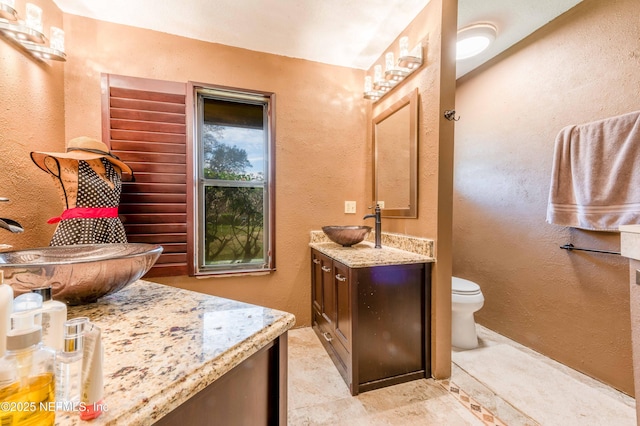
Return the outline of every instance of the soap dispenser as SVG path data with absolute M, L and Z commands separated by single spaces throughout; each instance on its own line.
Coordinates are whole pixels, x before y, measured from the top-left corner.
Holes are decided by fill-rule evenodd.
M 50 348 L 43 346 L 41 341 L 42 331 L 40 326 L 36 325 L 34 320 L 35 310 L 14 313 L 12 317 L 18 326 L 7 333 L 6 348 L 6 354 L 0 361 L 0 378 L 2 382 L 0 389 L 0 424 L 21 425 L 55 425 L 55 383 L 54 372 L 55 352 Z

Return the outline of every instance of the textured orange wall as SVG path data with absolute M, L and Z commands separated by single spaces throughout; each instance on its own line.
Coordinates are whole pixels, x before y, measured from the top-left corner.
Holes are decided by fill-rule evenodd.
M 55 61 L 45 62 L 39 61 L 4 38 L 0 37 L 0 97 L 2 104 L 0 111 L 0 196 L 10 198 L 10 203 L 0 203 L 0 216 L 16 220 L 25 228 L 25 233 L 13 234 L 0 229 L 0 244 L 10 244 L 15 249 L 48 245 L 54 228 L 46 223 L 47 218 L 58 215 L 63 206 L 50 177 L 30 161 L 29 152 L 37 150 L 64 150 L 64 64 Z M 49 0 L 34 1 L 43 11 L 44 34 L 48 37 L 50 25 L 61 27 L 63 19 L 61 11 Z M 24 19 L 26 1 L 17 0 L 16 7 L 18 14 Z
M 640 3 L 636 0 L 601 1 L 586 0 L 575 8 L 480 69 L 460 79 L 456 95 L 456 106 L 461 119 L 456 125 L 453 263 L 455 275 L 476 281 L 482 288 L 486 302 L 476 316 L 478 322 L 561 362 L 630 394 L 634 392 L 631 353 L 627 260 L 621 257 L 560 250 L 559 246 L 569 242 L 580 247 L 619 250 L 619 234 L 590 232 L 545 223 L 554 138 L 561 128 L 640 109 L 638 90 L 640 83 L 640 29 L 638 22 Z
M 159 278 L 154 281 L 288 311 L 296 314 L 298 326 L 310 325 L 310 266 L 309 232 L 330 224 L 361 224 L 365 212 L 365 157 L 367 153 L 365 103 L 362 97 L 363 71 L 251 51 L 68 15 L 65 19 L 65 29 L 68 35 L 70 56 L 65 73 L 66 128 L 68 137 L 82 135 L 99 136 L 101 132 L 100 99 L 100 72 L 182 82 L 191 81 L 272 92 L 276 93 L 276 244 L 277 272 L 263 276 L 198 279 L 186 277 Z M 357 214 L 345 215 L 344 200 L 357 200 Z

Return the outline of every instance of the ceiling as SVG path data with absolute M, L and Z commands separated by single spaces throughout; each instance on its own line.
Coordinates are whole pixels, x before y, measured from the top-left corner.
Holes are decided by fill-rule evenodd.
M 154 30 L 252 50 L 360 69 L 369 69 L 420 11 L 428 4 L 430 0 L 282 0 L 276 1 L 254 0 L 162 0 L 53 0 L 63 12 L 105 21 Z M 582 0 L 459 0 L 458 28 L 477 22 L 491 22 L 499 29 L 496 41 L 490 49 L 479 57 L 461 61 L 457 64 L 458 78 L 495 56 L 575 5 Z

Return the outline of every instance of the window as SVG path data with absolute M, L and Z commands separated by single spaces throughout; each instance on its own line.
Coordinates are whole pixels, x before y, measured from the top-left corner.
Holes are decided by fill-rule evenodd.
M 196 275 L 210 274 L 267 271 L 275 269 L 274 244 L 274 210 L 273 112 L 273 95 L 269 94 L 210 87 L 194 87 L 195 111 L 195 128 L 194 143 L 196 190 L 194 215 L 195 221 Z
M 165 276 L 223 274 L 275 270 L 275 204 L 274 131 L 274 94 L 203 86 L 195 84 L 146 79 L 103 73 L 103 139 L 115 154 L 132 167 L 137 180 L 123 183 L 120 211 L 129 241 L 161 244 L 165 250 L 146 277 Z

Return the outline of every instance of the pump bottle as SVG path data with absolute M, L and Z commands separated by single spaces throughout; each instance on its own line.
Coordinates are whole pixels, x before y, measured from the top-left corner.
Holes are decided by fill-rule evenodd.
M 50 348 L 43 346 L 41 341 L 42 331 L 40 326 L 35 324 L 34 317 L 34 311 L 25 311 L 12 314 L 19 327 L 11 330 L 7 333 L 7 343 L 6 354 L 0 361 L 0 424 L 21 425 L 55 425 L 55 387 L 54 370 L 55 352 Z

